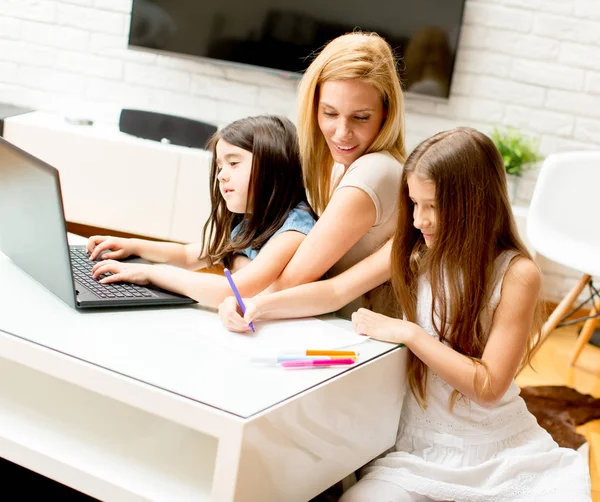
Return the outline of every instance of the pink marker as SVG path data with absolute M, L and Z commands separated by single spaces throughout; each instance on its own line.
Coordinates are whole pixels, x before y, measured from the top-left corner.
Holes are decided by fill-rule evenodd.
M 281 361 L 280 366 L 287 368 L 319 367 L 322 367 L 338 365 L 349 365 L 354 364 L 355 360 L 352 358 L 337 358 L 328 360 L 324 359 L 302 360 L 295 360 Z

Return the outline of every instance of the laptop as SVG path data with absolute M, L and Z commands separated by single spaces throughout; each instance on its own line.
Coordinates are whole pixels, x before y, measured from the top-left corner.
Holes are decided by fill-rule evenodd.
M 0 137 L 0 250 L 30 276 L 69 305 L 78 309 L 116 307 L 175 305 L 195 303 L 193 299 L 151 286 L 142 286 L 125 283 L 102 284 L 91 277 L 91 269 L 95 263 L 88 259 L 85 246 L 69 246 L 58 170 Z M 133 257 L 127 260 L 138 263 L 150 263 L 139 258 Z

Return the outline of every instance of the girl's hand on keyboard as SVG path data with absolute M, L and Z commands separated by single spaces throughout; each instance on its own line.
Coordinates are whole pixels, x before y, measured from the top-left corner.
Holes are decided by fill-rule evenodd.
M 108 273 L 113 274 L 100 279 L 99 282 L 105 284 L 116 282 L 127 282 L 142 285 L 150 284 L 149 276 L 152 265 L 124 263 L 112 260 L 106 260 L 96 264 L 92 269 L 92 278 L 97 279 L 103 275 Z
M 131 255 L 136 253 L 134 239 L 120 238 L 116 237 L 95 235 L 88 239 L 87 248 L 90 260 L 103 259 L 123 259 Z M 101 258 L 100 254 L 104 252 L 105 252 Z

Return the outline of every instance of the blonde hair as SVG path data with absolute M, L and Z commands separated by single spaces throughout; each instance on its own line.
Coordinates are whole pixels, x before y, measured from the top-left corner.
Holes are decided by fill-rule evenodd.
M 386 117 L 377 136 L 365 153 L 388 151 L 402 164 L 406 158 L 406 150 L 404 140 L 404 114 L 403 97 L 396 66 L 396 60 L 388 43 L 376 33 L 354 32 L 339 37 L 328 43 L 309 66 L 300 82 L 298 92 L 298 128 L 300 152 L 305 184 L 310 202 L 317 214 L 322 214 L 330 198 L 332 169 L 334 162 L 317 122 L 317 114 L 320 85 L 327 81 L 357 79 L 376 88 L 382 97 Z

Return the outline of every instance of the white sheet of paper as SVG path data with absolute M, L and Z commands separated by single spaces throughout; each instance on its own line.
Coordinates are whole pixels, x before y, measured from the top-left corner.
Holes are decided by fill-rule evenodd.
M 327 322 L 313 318 L 304 318 L 291 320 L 273 321 L 263 321 L 255 323 L 256 333 L 249 332 L 245 334 L 233 333 L 228 331 L 220 325 L 211 329 L 205 336 L 210 336 L 214 342 L 231 350 L 250 355 L 272 355 L 286 351 L 303 351 L 309 349 L 336 349 L 355 345 L 366 341 L 368 337 L 356 334 Z
M 73 321 L 63 332 L 70 331 L 73 338 L 70 343 L 78 346 L 86 352 L 93 347 L 96 337 L 103 345 L 110 337 L 115 339 L 114 345 L 121 345 L 131 343 L 139 347 L 135 350 L 151 350 L 153 346 L 158 352 L 169 347 L 188 347 L 191 351 L 200 350 L 205 346 L 219 347 L 242 356 L 273 355 L 286 351 L 303 351 L 309 349 L 337 349 L 355 345 L 367 341 L 368 337 L 360 335 L 329 322 L 314 318 L 308 318 L 273 321 L 260 321 L 255 324 L 256 331 L 242 334 L 228 331 L 221 323 L 218 314 L 200 309 L 178 309 L 180 310 L 145 311 L 143 324 L 139 322 L 135 312 L 118 311 L 81 315 L 74 312 Z M 145 349 L 140 348 L 138 344 L 139 337 L 143 337 Z M 87 333 L 83 338 L 80 333 Z

